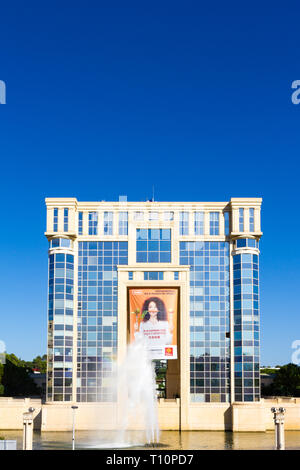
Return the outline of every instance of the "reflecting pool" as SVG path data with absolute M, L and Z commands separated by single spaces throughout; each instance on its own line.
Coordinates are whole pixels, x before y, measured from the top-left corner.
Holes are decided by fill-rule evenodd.
M 217 431 L 186 431 L 182 432 L 172 431 L 162 431 L 160 435 L 160 442 L 156 449 L 167 450 L 224 450 L 228 449 L 237 450 L 272 450 L 274 447 L 274 432 L 259 433 L 257 432 L 250 433 L 246 432 L 242 433 L 237 433 Z M 33 441 L 33 450 L 66 450 L 72 448 L 72 432 L 34 432 Z M 76 449 L 113 449 L 111 443 L 115 441 L 115 433 L 104 431 L 76 431 Z M 300 431 L 286 431 L 285 434 L 286 450 L 300 450 Z M 22 450 L 22 431 L 0 431 L 0 435 L 7 439 L 13 439 L 17 440 L 17 448 Z M 145 449 L 149 450 L 150 448 L 139 442 L 139 433 L 131 432 L 131 439 L 132 445 L 129 449 Z

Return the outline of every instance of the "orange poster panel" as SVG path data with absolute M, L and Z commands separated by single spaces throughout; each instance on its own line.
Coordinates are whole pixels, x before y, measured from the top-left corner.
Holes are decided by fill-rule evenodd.
M 131 288 L 129 292 L 130 324 L 130 340 L 132 343 L 138 335 L 143 335 L 147 342 L 147 346 L 152 359 L 177 359 L 177 324 L 178 302 L 178 289 L 146 288 L 137 289 Z

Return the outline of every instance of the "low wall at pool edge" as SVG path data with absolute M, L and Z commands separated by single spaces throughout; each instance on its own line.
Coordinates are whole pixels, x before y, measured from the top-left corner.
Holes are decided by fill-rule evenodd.
M 274 429 L 273 415 L 271 411 L 271 407 L 282 407 L 286 408 L 285 421 L 285 430 L 300 430 L 300 398 L 271 398 L 252 403 L 235 403 L 231 405 L 223 403 L 192 403 L 187 407 L 184 415 L 181 420 L 181 430 L 186 431 L 190 430 L 215 431 L 231 430 L 235 432 L 263 432 Z M 28 411 L 29 406 L 35 408 L 34 415 L 34 428 L 43 431 L 72 431 L 72 416 L 71 403 L 42 403 L 40 399 L 28 398 L 23 399 L 0 397 L 0 430 L 23 429 L 23 413 Z M 111 430 L 120 428 L 120 420 L 116 404 L 112 403 L 79 403 L 76 412 L 76 430 L 93 430 L 102 429 Z M 158 403 L 159 426 L 161 430 L 180 430 L 180 400 L 166 400 L 160 399 Z M 131 425 L 130 429 L 142 429 L 143 425 L 137 417 Z

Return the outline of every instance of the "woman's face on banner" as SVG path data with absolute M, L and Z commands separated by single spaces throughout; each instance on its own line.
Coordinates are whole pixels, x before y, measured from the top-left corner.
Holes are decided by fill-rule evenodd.
M 158 309 L 156 303 L 153 301 L 152 300 L 149 304 L 148 308 L 148 312 L 151 318 L 152 318 L 156 317 L 158 313 Z

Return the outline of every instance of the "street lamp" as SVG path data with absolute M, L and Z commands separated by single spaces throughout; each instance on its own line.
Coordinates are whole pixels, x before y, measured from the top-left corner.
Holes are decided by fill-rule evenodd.
M 279 407 L 281 408 L 276 408 L 272 407 L 271 411 L 274 415 L 273 417 L 275 425 L 275 449 L 278 450 L 284 450 L 285 448 L 284 426 L 284 420 L 285 408 Z
M 75 410 L 79 407 L 74 405 L 72 406 L 71 407 L 73 411 L 73 418 L 72 435 L 72 450 L 75 450 Z

